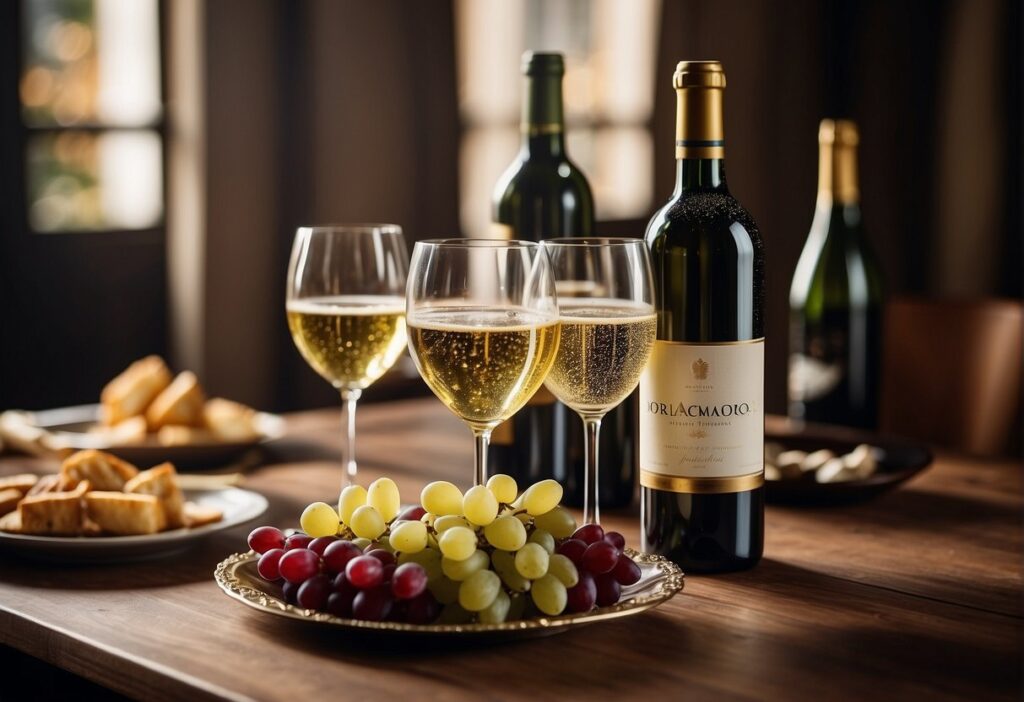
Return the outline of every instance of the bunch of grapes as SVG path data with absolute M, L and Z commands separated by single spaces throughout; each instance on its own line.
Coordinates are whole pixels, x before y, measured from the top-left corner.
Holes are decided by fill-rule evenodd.
M 249 546 L 260 555 L 257 572 L 268 581 L 282 580 L 285 599 L 307 609 L 326 611 L 341 617 L 378 621 L 387 620 L 415 623 L 491 623 L 566 612 L 580 613 L 617 603 L 623 588 L 640 580 L 640 568 L 624 552 L 624 536 L 591 523 L 578 528 L 571 513 L 559 505 L 563 488 L 554 480 L 539 481 L 520 494 L 514 478 L 496 474 L 484 485 L 463 492 L 445 480 L 429 483 L 420 494 L 421 505 L 402 509 L 398 488 L 391 479 L 379 478 L 366 489 L 353 484 L 342 491 L 337 509 L 323 502 L 310 504 L 299 519 L 303 531 L 287 537 L 274 527 L 259 527 L 249 535 Z

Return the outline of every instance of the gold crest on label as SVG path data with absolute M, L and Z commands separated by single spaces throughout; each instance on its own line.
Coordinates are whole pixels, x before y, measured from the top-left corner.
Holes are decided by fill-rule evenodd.
M 709 370 L 709 364 L 701 358 L 699 358 L 693 362 L 691 366 L 691 371 L 695 379 L 699 380 L 703 380 L 707 379 Z

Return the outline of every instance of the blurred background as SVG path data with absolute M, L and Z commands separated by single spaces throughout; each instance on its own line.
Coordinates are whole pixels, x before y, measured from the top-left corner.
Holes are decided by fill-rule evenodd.
M 1021 298 L 1022 10 L 1018 0 L 793 0 L 783 3 L 731 0 L 206 0 L 11 0 L 0 5 L 0 184 L 0 302 L 5 314 L 0 346 L 0 407 L 42 408 L 95 401 L 104 383 L 138 357 L 154 352 L 198 373 L 209 391 L 274 411 L 338 404 L 337 396 L 298 356 L 287 333 L 284 312 L 286 260 L 296 225 L 380 220 L 402 225 L 409 239 L 487 235 L 493 182 L 517 152 L 522 50 L 562 50 L 568 59 L 564 85 L 570 151 L 594 187 L 600 231 L 641 237 L 648 217 L 672 192 L 675 103 L 670 76 L 679 59 L 720 59 L 727 71 L 726 126 L 730 189 L 758 221 L 768 250 L 767 409 L 784 413 L 788 288 L 814 209 L 817 175 L 817 126 L 822 117 L 851 117 L 861 125 L 861 189 L 867 235 L 883 263 L 890 297 L 941 299 Z M 407 365 L 367 391 L 371 401 L 420 391 L 419 380 Z M 939 355 L 944 342 L 941 315 L 933 342 Z

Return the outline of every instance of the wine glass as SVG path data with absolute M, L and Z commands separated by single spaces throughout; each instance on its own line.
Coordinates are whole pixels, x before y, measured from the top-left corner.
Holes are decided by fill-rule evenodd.
M 407 296 L 410 353 L 423 379 L 439 399 L 471 428 L 476 440 L 474 481 L 479 486 L 487 479 L 487 450 L 492 429 L 519 410 L 540 387 L 554 359 L 559 333 L 555 286 L 548 258 L 538 243 L 520 241 L 453 239 L 417 242 L 413 251 Z
M 650 258 L 643 240 L 600 238 L 562 238 L 542 242 L 551 260 L 559 300 L 560 342 L 554 363 L 544 385 L 562 402 L 577 412 L 583 421 L 586 435 L 585 444 L 584 523 L 599 523 L 598 441 L 602 417 L 631 394 L 637 385 L 655 344 L 657 328 Z
M 355 418 L 357 402 L 363 390 L 384 374 L 400 356 L 406 345 L 406 334 L 404 290 L 406 282 L 408 256 L 401 227 L 389 224 L 361 224 L 302 227 L 296 231 L 288 271 L 286 305 L 288 324 L 294 343 L 305 360 L 315 371 L 340 391 L 347 428 L 347 441 L 343 456 L 345 467 L 342 487 L 355 483 L 357 468 L 355 456 Z

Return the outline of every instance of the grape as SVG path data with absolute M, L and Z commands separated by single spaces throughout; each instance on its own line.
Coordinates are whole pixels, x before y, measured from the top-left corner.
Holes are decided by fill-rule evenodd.
M 540 529 L 536 529 L 530 536 L 528 540 L 529 543 L 536 543 L 543 547 L 546 552 L 550 554 L 554 552 L 555 548 L 555 541 L 553 536 L 547 531 Z
M 572 536 L 572 538 L 580 540 L 589 545 L 590 544 L 603 540 L 604 532 L 600 525 L 594 524 L 586 524 L 577 529 Z
M 556 508 L 563 497 L 563 488 L 556 480 L 547 479 L 536 483 L 528 488 L 524 496 L 523 505 L 529 514 L 535 516 L 544 514 Z
M 515 554 L 515 566 L 518 573 L 525 578 L 535 580 L 547 574 L 549 563 L 549 554 L 543 547 L 535 543 L 527 543 Z
M 501 580 L 497 574 L 489 570 L 478 570 L 460 584 L 458 596 L 458 601 L 461 607 L 470 612 L 478 612 L 491 605 L 501 589 Z
M 386 524 L 381 514 L 373 507 L 369 505 L 364 505 L 359 507 L 352 513 L 350 526 L 357 537 L 361 537 L 369 539 L 375 539 L 385 532 Z
M 518 488 L 516 481 L 510 476 L 503 474 L 495 474 L 488 479 L 486 486 L 491 492 L 499 503 L 507 504 L 512 502 L 516 499 Z
M 380 561 L 384 565 L 395 564 L 395 558 L 393 554 L 386 550 L 381 548 L 375 548 L 365 554 Z
M 621 533 L 613 531 L 605 532 L 604 540 L 613 545 L 616 549 L 618 553 L 622 553 L 625 547 L 625 538 Z
M 425 549 L 416 553 L 401 553 L 398 558 L 399 565 L 406 563 L 416 563 L 422 566 L 426 572 L 428 579 L 432 581 L 442 575 L 442 557 L 439 551 L 432 549 Z
M 460 624 L 469 622 L 472 618 L 472 613 L 464 609 L 456 602 L 452 602 L 443 608 L 438 619 L 438 623 L 445 624 Z
M 279 562 L 279 570 L 281 577 L 290 582 L 298 584 L 314 576 L 319 572 L 321 561 L 319 556 L 311 550 L 304 548 L 287 551 L 281 558 Z
M 453 514 L 461 514 L 463 496 L 460 490 L 452 483 L 445 481 L 435 481 L 426 485 L 421 492 L 421 504 L 427 511 L 439 516 Z
M 338 513 L 328 504 L 321 502 L 314 502 L 306 507 L 300 518 L 300 526 L 305 533 L 313 537 L 332 536 L 337 535 L 339 524 Z
M 490 560 L 486 552 L 478 549 L 468 558 L 459 561 L 448 558 L 443 558 L 441 564 L 444 575 L 454 581 L 462 581 L 466 579 L 473 573 L 477 571 L 488 567 Z
M 307 548 L 312 541 L 312 537 L 300 532 L 288 536 L 285 541 L 284 550 L 288 551 L 301 548 Z
M 349 595 L 349 599 L 353 598 L 355 594 L 359 589 L 348 580 L 345 573 L 342 572 L 337 574 L 333 582 L 334 591 L 340 593 Z
M 588 546 L 583 556 L 582 563 L 585 569 L 596 575 L 607 573 L 616 565 L 619 555 L 614 546 L 607 542 L 602 540 L 593 543 Z
M 498 518 L 484 528 L 484 534 L 488 542 L 496 548 L 508 551 L 518 551 L 526 542 L 527 534 L 522 522 L 512 516 L 505 515 Z
M 433 524 L 435 531 L 439 534 L 448 529 L 454 526 L 462 526 L 468 528 L 472 528 L 469 522 L 464 517 L 456 515 L 445 515 L 436 518 Z
M 394 481 L 389 478 L 383 477 L 372 482 L 367 490 L 366 503 L 376 509 L 387 523 L 393 520 L 401 510 L 401 502 L 399 490 Z
M 271 526 L 263 526 L 255 529 L 248 535 L 248 546 L 255 552 L 259 554 L 264 554 L 273 549 L 280 549 L 284 548 L 285 538 L 281 531 Z
M 348 618 L 352 617 L 352 604 L 354 597 L 358 590 L 354 590 L 351 595 L 345 593 L 335 592 L 331 593 L 327 599 L 326 608 L 327 612 L 337 617 Z
M 569 611 L 575 613 L 589 612 L 594 606 L 596 602 L 596 586 L 593 575 L 584 571 L 579 574 L 579 582 L 574 586 L 568 589 L 567 594 L 567 606 Z
M 573 538 L 565 541 L 556 548 L 556 552 L 567 557 L 578 567 L 582 565 L 584 553 L 588 547 L 586 543 L 580 540 Z
M 406 604 L 406 619 L 409 623 L 416 624 L 427 624 L 433 621 L 440 613 L 440 606 L 429 591 L 425 591 L 420 595 L 410 600 Z
M 285 581 L 282 586 L 282 598 L 287 602 L 294 605 L 296 602 L 297 592 L 301 584 Z
M 412 505 L 407 507 L 396 517 L 396 521 L 419 521 L 426 515 L 426 511 L 419 505 Z
M 427 584 L 427 574 L 423 567 L 414 563 L 407 563 L 397 568 L 392 576 L 391 581 L 392 592 L 397 599 L 407 600 L 416 598 L 426 590 Z
M 412 553 L 421 551 L 427 547 L 427 526 L 420 521 L 405 521 L 393 525 L 389 541 L 396 550 L 403 553 Z
M 568 588 L 572 587 L 578 584 L 579 580 L 579 574 L 575 565 L 567 556 L 560 554 L 553 554 L 549 558 L 548 572 L 556 577 Z
M 515 564 L 515 556 L 511 552 L 500 550 L 495 550 L 490 557 L 495 571 L 501 578 L 505 585 L 514 591 L 521 592 L 525 592 L 529 590 L 531 585 L 530 581 L 519 574 Z
M 340 494 L 338 506 L 338 514 L 341 522 L 350 526 L 352 515 L 357 508 L 367 503 L 367 493 L 366 489 L 359 485 L 349 485 L 342 490 Z
M 516 512 L 513 516 L 521 522 L 525 526 L 529 526 L 533 524 L 534 520 L 532 516 L 525 512 Z
M 555 538 L 560 539 L 569 537 L 576 531 L 576 522 L 571 512 L 560 506 L 546 513 L 536 516 L 534 521 L 537 528 L 545 530 L 552 534 Z
M 317 553 L 318 555 L 323 556 L 327 547 L 332 543 L 338 540 L 336 536 L 324 536 L 322 537 L 318 537 L 312 540 L 307 547 Z
M 511 621 L 523 619 L 526 607 L 530 600 L 529 596 L 522 594 L 512 594 L 510 597 L 510 605 L 509 610 L 506 616 L 507 620 Z
M 351 543 L 359 548 L 361 552 L 366 550 L 370 547 L 372 543 L 370 539 L 364 538 L 355 538 L 351 540 Z
M 611 572 L 615 580 L 621 585 L 626 586 L 634 584 L 640 580 L 641 576 L 641 571 L 639 567 L 629 556 L 623 554 L 619 556 L 616 564 Z
M 286 553 L 282 548 L 274 548 L 268 550 L 261 555 L 257 564 L 257 571 L 261 577 L 269 581 L 277 580 L 280 576 L 279 567 L 280 558 Z
M 352 604 L 352 616 L 357 619 L 369 621 L 380 621 L 386 618 L 390 612 L 393 605 L 393 600 L 389 586 L 379 586 L 360 591 L 355 597 Z
M 511 603 L 509 596 L 504 592 L 499 590 L 498 594 L 490 605 L 478 613 L 478 620 L 482 623 L 496 624 L 504 622 L 506 620 Z
M 476 534 L 469 528 L 457 526 L 450 528 L 441 534 L 438 540 L 438 544 L 441 552 L 444 556 L 453 560 L 464 560 L 468 558 L 475 552 L 477 544 Z
M 428 583 L 428 588 L 438 602 L 447 605 L 457 601 L 461 583 L 452 580 L 444 576 L 440 576 L 435 579 L 431 579 Z
M 469 489 L 463 497 L 462 508 L 463 513 L 470 522 L 479 526 L 485 526 L 493 522 L 497 515 L 499 505 L 495 496 L 486 486 L 478 485 Z
M 397 568 L 397 563 L 388 563 L 383 566 L 382 575 L 382 582 L 386 583 L 390 583 L 394 573 Z
M 365 589 L 374 587 L 381 583 L 383 578 L 383 565 L 379 560 L 368 555 L 364 555 L 351 559 L 346 566 L 345 573 L 348 581 L 360 589 Z
M 542 613 L 553 616 L 560 614 L 565 608 L 567 600 L 567 589 L 555 576 L 548 574 L 534 581 L 530 592 L 532 601 Z
M 610 573 L 609 573 L 594 576 L 596 591 L 596 602 L 599 607 L 609 606 L 618 602 L 621 594 L 621 586 Z
M 332 582 L 326 575 L 320 574 L 313 577 L 302 583 L 297 592 L 296 598 L 298 605 L 306 609 L 317 610 L 321 610 L 325 608 L 327 600 L 332 591 Z

